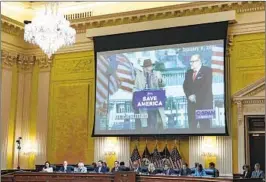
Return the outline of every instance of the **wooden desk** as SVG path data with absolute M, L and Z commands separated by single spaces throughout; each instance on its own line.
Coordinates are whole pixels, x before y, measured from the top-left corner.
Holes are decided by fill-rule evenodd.
M 86 173 L 82 174 L 76 173 L 52 173 L 32 172 L 16 172 L 13 174 L 9 174 L 1 177 L 2 182 L 132 182 L 132 173 L 128 172 L 129 175 L 122 175 L 122 178 L 119 178 L 119 175 L 116 176 L 112 174 L 106 174 Z M 137 175 L 135 178 L 136 182 L 196 182 L 252 182 L 262 182 L 262 179 L 236 179 L 223 177 L 217 178 L 190 177 L 168 176 L 156 176 L 158 175 L 150 176 L 143 176 Z M 123 172 L 123 174 L 127 174 L 127 172 Z M 121 177 L 121 172 L 120 175 Z

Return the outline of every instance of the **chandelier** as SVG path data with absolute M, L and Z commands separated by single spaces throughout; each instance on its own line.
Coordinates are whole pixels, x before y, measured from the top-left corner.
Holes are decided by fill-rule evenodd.
M 49 58 L 60 48 L 64 46 L 68 46 L 75 43 L 75 37 L 76 33 L 75 29 L 70 27 L 70 22 L 64 18 L 63 14 L 58 13 L 58 3 L 53 2 L 53 3 L 46 4 L 44 13 L 37 15 L 32 21 L 25 25 L 24 39 L 25 41 L 39 46 L 48 57 Z

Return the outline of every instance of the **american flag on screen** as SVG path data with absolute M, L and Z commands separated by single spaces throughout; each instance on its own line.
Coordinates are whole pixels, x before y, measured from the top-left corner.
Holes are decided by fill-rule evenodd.
M 160 152 L 158 151 L 157 146 L 156 146 L 152 154 L 152 158 L 151 159 L 153 163 L 156 168 L 162 167 L 162 164 Z
M 182 158 L 176 146 L 175 146 L 171 152 L 170 156 L 171 160 L 173 163 L 173 168 L 178 169 L 180 169 L 182 165 Z
M 223 74 L 224 72 L 224 47 L 220 46 L 216 46 L 212 47 L 212 67 L 213 73 Z
M 97 86 L 96 93 L 97 91 L 96 98 L 97 104 L 99 104 L 103 103 L 107 101 L 108 95 L 112 95 L 120 89 L 121 89 L 128 92 L 132 92 L 134 84 L 135 76 L 134 72 L 134 68 L 130 61 L 123 55 L 121 54 L 117 54 L 119 55 L 114 55 L 106 57 L 104 56 L 99 55 L 97 59 Z

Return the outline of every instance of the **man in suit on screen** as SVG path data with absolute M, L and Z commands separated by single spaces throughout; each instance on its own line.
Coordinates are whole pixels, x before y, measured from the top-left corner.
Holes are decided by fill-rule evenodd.
M 190 62 L 191 69 L 190 69 L 186 72 L 185 79 L 183 86 L 184 92 L 186 96 L 187 100 L 187 108 L 189 127 L 191 129 L 201 128 L 202 129 L 209 129 L 211 124 L 211 119 L 200 119 L 196 120 L 196 111 L 199 110 L 206 110 L 213 109 L 213 104 L 212 81 L 212 69 L 208 67 L 202 65 L 202 62 L 200 58 L 200 55 L 196 54 L 191 57 Z

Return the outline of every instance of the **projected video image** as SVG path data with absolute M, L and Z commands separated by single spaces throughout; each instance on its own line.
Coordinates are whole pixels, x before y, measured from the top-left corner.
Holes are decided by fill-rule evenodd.
M 224 78 L 224 44 L 222 40 L 204 42 L 180 44 L 114 51 L 102 52 L 97 53 L 96 105 L 95 128 L 94 133 L 102 135 L 118 135 L 173 134 L 225 133 Z

